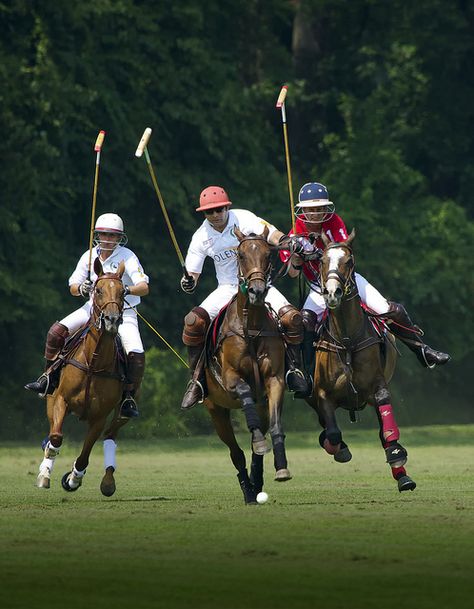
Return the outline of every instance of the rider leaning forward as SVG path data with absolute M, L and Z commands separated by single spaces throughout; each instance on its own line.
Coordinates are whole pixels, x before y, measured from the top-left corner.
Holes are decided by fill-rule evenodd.
M 237 256 L 237 249 L 239 242 L 234 232 L 234 226 L 246 235 L 262 233 L 267 226 L 269 230 L 267 240 L 272 245 L 277 245 L 284 239 L 288 237 L 274 227 L 251 212 L 243 209 L 229 209 L 232 204 L 225 190 L 218 186 L 209 186 L 200 194 L 200 204 L 196 211 L 203 212 L 205 220 L 192 237 L 184 265 L 191 276 L 181 278 L 181 288 L 188 293 L 193 293 L 205 260 L 208 255 L 214 262 L 218 286 L 200 305 L 193 308 L 184 318 L 183 342 L 187 346 L 189 363 L 192 377 L 187 387 L 181 406 L 185 411 L 204 399 L 202 380 L 203 369 L 201 355 L 207 330 L 211 322 L 225 305 L 237 294 L 239 282 Z M 309 395 L 311 391 L 310 384 L 302 371 L 301 352 L 301 344 L 303 337 L 303 326 L 301 314 L 275 287 L 271 286 L 265 300 L 278 315 L 282 325 L 287 346 L 288 362 L 287 382 L 289 389 L 299 396 Z
M 310 253 L 315 248 L 325 249 L 320 235 L 324 233 L 331 242 L 344 242 L 348 237 L 345 225 L 341 217 L 335 213 L 335 204 L 329 200 L 328 191 L 324 185 L 316 182 L 312 182 L 303 185 L 300 189 L 296 215 L 295 233 L 307 237 L 313 232 L 316 237 L 313 248 L 306 239 L 301 240 L 301 249 L 307 249 Z M 434 350 L 422 340 L 423 333 L 419 327 L 413 323 L 403 305 L 395 302 L 387 301 L 383 295 L 362 276 L 356 272 L 355 278 L 359 294 L 363 303 L 372 312 L 386 319 L 392 332 L 413 351 L 422 365 L 429 368 L 447 363 L 450 359 L 449 354 Z M 301 257 L 296 253 L 290 257 L 290 252 L 280 252 L 283 261 L 289 261 L 289 274 L 293 277 L 303 273 L 311 288 L 302 311 L 303 321 L 305 328 L 305 360 L 309 361 L 314 338 L 314 333 L 326 310 L 326 304 L 322 294 L 319 279 L 319 257 L 309 254 L 310 259 L 306 259 L 304 252 Z
M 45 351 L 46 371 L 37 381 L 28 383 L 25 387 L 43 396 L 53 391 L 57 382 L 54 373 L 50 375 L 48 370 L 61 351 L 67 338 L 88 322 L 91 314 L 93 285 L 97 277 L 93 270 L 95 258 L 99 258 L 105 273 L 115 273 L 121 261 L 125 262 L 125 271 L 122 278 L 125 289 L 125 304 L 123 312 L 123 321 L 118 330 L 127 358 L 127 382 L 122 399 L 120 414 L 122 418 L 138 417 L 138 411 L 135 399 L 142 381 L 145 364 L 145 356 L 138 325 L 137 314 L 133 308 L 139 305 L 141 297 L 149 293 L 149 278 L 144 273 L 137 256 L 129 249 L 123 246 L 128 242 L 122 219 L 115 213 L 105 213 L 96 220 L 94 235 L 94 247 L 92 251 L 91 271 L 89 280 L 89 249 L 82 255 L 69 281 L 70 293 L 74 296 L 86 298 L 86 303 L 60 321 L 53 324 L 47 334 Z

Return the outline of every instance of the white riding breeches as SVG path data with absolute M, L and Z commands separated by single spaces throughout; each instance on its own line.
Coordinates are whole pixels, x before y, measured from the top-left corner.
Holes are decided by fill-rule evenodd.
M 199 305 L 208 312 L 211 321 L 216 317 L 219 312 L 231 299 L 238 292 L 238 285 L 224 284 L 219 286 Z M 283 307 L 291 303 L 274 287 L 270 287 L 265 300 L 276 313 Z
M 144 350 L 139 331 L 137 315 L 133 309 L 124 309 L 123 314 L 123 321 L 119 328 L 118 332 L 121 338 L 124 349 L 127 354 L 131 352 L 143 353 Z M 59 322 L 67 327 L 70 335 L 88 322 L 91 312 L 91 302 L 86 302 L 83 306 L 70 314 Z
M 389 312 L 389 303 L 376 288 L 371 285 L 364 277 L 355 272 L 355 278 L 358 291 L 362 301 L 370 310 L 377 314 L 383 314 Z M 308 309 L 316 313 L 319 321 L 320 321 L 326 309 L 326 304 L 323 295 L 319 292 L 312 289 L 304 304 L 304 309 Z

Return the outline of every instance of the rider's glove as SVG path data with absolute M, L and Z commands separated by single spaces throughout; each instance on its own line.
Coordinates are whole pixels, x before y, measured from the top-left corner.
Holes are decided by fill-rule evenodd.
M 79 286 L 79 292 L 82 297 L 86 299 L 89 299 L 91 293 L 93 288 L 93 282 L 89 279 L 85 279 Z
M 191 294 L 195 291 L 196 283 L 194 277 L 190 276 L 186 277 L 187 276 L 183 276 L 180 281 L 180 285 L 183 291 L 189 294 Z

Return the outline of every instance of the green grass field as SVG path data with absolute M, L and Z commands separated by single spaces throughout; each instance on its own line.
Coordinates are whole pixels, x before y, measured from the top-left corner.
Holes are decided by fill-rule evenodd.
M 337 464 L 317 446 L 317 434 L 287 434 L 287 449 L 293 481 L 274 483 L 271 454 L 265 458 L 268 503 L 262 506 L 245 506 L 226 448 L 215 438 L 189 438 L 146 445 L 124 441 L 118 447 L 117 493 L 109 500 L 99 493 L 102 464 L 101 445 L 96 446 L 82 489 L 67 495 L 60 486 L 60 477 L 70 466 L 79 446 L 66 444 L 57 460 L 50 491 L 34 487 L 41 448 L 3 444 L 0 448 L 0 571 L 1 575 L 0 602 L 1 609 L 88 608 L 139 609 L 143 608 L 296 609 L 323 606 L 328 609 L 472 608 L 474 544 L 473 426 L 415 428 L 402 430 L 402 442 L 409 451 L 408 472 L 419 486 L 414 492 L 398 493 L 374 430 L 351 430 L 344 433 L 355 457 L 349 464 Z M 248 446 L 248 438 L 242 435 L 242 445 Z

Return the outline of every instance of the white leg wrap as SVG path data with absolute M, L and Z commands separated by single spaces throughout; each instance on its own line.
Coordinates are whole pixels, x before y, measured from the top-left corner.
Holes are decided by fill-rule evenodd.
M 71 489 L 75 489 L 82 485 L 82 480 L 86 472 L 86 470 L 77 470 L 74 463 L 72 470 L 67 480 L 68 485 Z
M 104 469 L 107 469 L 109 467 L 113 467 L 116 471 L 116 451 L 117 445 L 114 440 L 108 439 L 103 441 L 104 461 Z
M 41 463 L 39 468 L 40 474 L 44 469 L 48 468 L 50 474 L 52 472 L 55 460 L 55 459 L 44 458 Z
M 50 459 L 54 460 L 59 453 L 60 449 L 53 446 L 49 440 L 44 451 L 45 459 Z

